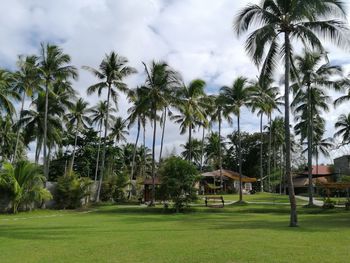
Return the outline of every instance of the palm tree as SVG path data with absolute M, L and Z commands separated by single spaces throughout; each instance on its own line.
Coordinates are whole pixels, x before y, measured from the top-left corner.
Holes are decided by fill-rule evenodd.
M 143 63 L 145 69 L 146 75 L 146 81 L 145 86 L 142 87 L 143 91 L 142 91 L 145 96 L 145 102 L 148 106 L 150 110 L 150 117 L 153 122 L 153 131 L 152 154 L 152 173 L 153 186 L 151 206 L 152 204 L 153 206 L 155 199 L 155 157 L 156 128 L 158 116 L 157 115 L 157 111 L 161 110 L 170 105 L 173 99 L 169 97 L 169 90 L 177 88 L 179 83 L 179 77 L 177 73 L 173 70 L 164 62 L 155 62 L 153 61 L 149 69 L 145 63 Z
M 70 78 L 76 79 L 78 75 L 75 67 L 68 65 L 71 61 L 70 55 L 63 53 L 62 49 L 55 45 L 41 43 L 41 52 L 39 65 L 44 87 L 45 87 L 45 106 L 43 139 L 44 175 L 48 179 L 49 170 L 47 149 L 48 143 L 48 122 L 49 100 L 49 95 L 52 91 L 54 84 L 59 81 L 64 81 Z
M 338 129 L 334 135 L 336 137 L 341 136 L 342 138 L 342 145 L 346 145 L 350 143 L 350 114 L 346 115 L 345 114 L 341 114 L 338 118 L 336 123 L 335 124 L 335 128 Z
M 263 175 L 263 115 L 266 115 L 270 124 L 271 120 L 271 116 L 273 111 L 278 108 L 279 104 L 278 87 L 272 86 L 272 80 L 265 76 L 260 76 L 258 80 L 253 83 L 252 90 L 252 102 L 251 104 L 253 112 L 258 111 L 258 116 L 260 116 L 260 170 L 261 192 L 265 191 L 264 190 Z M 267 177 L 268 175 L 268 190 L 271 191 L 270 182 L 270 159 L 271 137 L 271 133 L 269 133 L 268 166 Z
M 322 140 L 322 137 L 314 137 L 313 144 L 313 155 L 315 156 L 316 166 L 316 174 L 318 174 L 318 165 L 319 153 L 320 153 L 327 157 L 329 156 L 329 149 L 330 149 L 334 146 L 332 138 L 323 138 Z
M 12 116 L 8 114 L 5 116 L 1 116 L 0 114 L 0 151 L 1 161 L 10 160 L 13 155 L 13 146 L 15 142 L 16 135 L 13 129 L 13 125 Z
M 298 80 L 292 87 L 296 92 L 296 97 L 292 103 L 292 107 L 295 107 L 295 112 L 301 114 L 298 119 L 304 119 L 307 125 L 308 155 L 308 168 L 309 190 L 309 206 L 313 205 L 312 169 L 312 152 L 314 125 L 313 120 L 315 116 L 319 115 L 320 111 L 328 111 L 327 101 L 329 101 L 329 97 L 325 94 L 324 90 L 328 88 L 332 88 L 336 90 L 339 90 L 343 84 L 343 80 L 332 80 L 336 75 L 340 76 L 342 72 L 341 67 L 330 65 L 329 62 L 323 63 L 323 59 L 328 60 L 323 54 L 315 52 L 311 52 L 304 50 L 303 55 L 294 57 L 295 65 L 295 73 L 298 75 L 291 77 Z M 306 90 L 303 89 L 305 86 Z
M 185 149 L 181 152 L 181 156 L 188 161 L 191 155 L 192 161 L 192 162 L 196 164 L 196 166 L 199 166 L 200 164 L 201 152 L 201 142 L 197 139 L 192 139 L 191 142 L 187 141 L 186 144 L 182 144 L 181 146 Z
M 118 94 L 117 95 L 117 90 L 125 92 L 127 91 L 127 85 L 123 81 L 124 78 L 137 72 L 134 68 L 127 66 L 128 61 L 125 57 L 119 56 L 116 52 L 112 52 L 104 57 L 100 65 L 98 70 L 90 67 L 84 66 L 83 68 L 89 71 L 99 79 L 99 82 L 89 87 L 87 91 L 88 95 L 92 94 L 97 92 L 100 97 L 103 90 L 107 89 L 107 103 L 106 108 L 107 108 L 105 125 L 104 138 L 100 175 L 99 185 L 96 197 L 96 202 L 99 202 L 100 198 L 100 193 L 104 174 L 104 170 L 106 150 L 106 143 L 107 135 L 109 127 L 109 113 L 110 101 L 111 97 L 116 103 Z
M 15 113 L 15 109 L 11 100 L 14 99 L 14 100 L 18 100 L 21 98 L 20 97 L 16 90 L 12 87 L 13 80 L 13 75 L 8 71 L 1 69 L 0 70 L 0 115 L 3 111 L 4 112 L 11 115 Z
M 222 162 L 223 148 L 224 150 L 224 155 L 225 153 L 225 143 L 223 142 L 223 138 L 216 132 L 211 132 L 206 138 L 205 153 L 206 151 L 206 158 L 212 165 L 214 169 L 218 169 L 222 170 Z M 223 187 L 223 183 L 222 172 L 220 175 L 221 184 L 221 188 Z
M 242 189 L 242 166 L 241 145 L 240 122 L 240 117 L 241 107 L 250 105 L 250 97 L 252 93 L 252 87 L 248 86 L 248 82 L 246 78 L 242 77 L 238 77 L 233 83 L 230 87 L 226 86 L 222 87 L 220 91 L 225 101 L 225 111 L 228 113 L 232 113 L 237 116 L 237 123 L 238 141 L 239 139 L 238 148 L 239 170 L 240 179 L 239 190 L 240 197 L 239 202 L 243 202 Z
M 114 122 L 111 128 L 111 132 L 109 136 L 110 136 L 111 140 L 115 140 L 117 145 L 120 141 L 127 141 L 126 136 L 130 134 L 129 133 L 127 126 L 127 120 L 125 120 L 121 117 L 117 117 Z
M 38 90 L 40 86 L 40 77 L 38 69 L 38 57 L 33 55 L 31 56 L 25 56 L 27 57 L 20 56 L 17 63 L 18 69 L 13 76 L 14 81 L 13 84 L 14 88 L 22 95 L 21 101 L 21 105 L 19 119 L 23 118 L 22 117 L 22 112 L 24 107 L 25 97 L 32 97 Z M 16 142 L 12 161 L 13 163 L 16 161 L 17 153 L 19 142 L 21 129 L 19 128 L 17 129 Z
M 83 129 L 84 129 L 88 128 L 91 122 L 90 118 L 86 115 L 91 111 L 88 107 L 89 103 L 80 98 L 70 110 L 70 113 L 67 114 L 67 118 L 69 122 L 69 126 L 74 130 L 74 143 L 72 157 L 69 173 L 73 171 L 75 157 L 77 142 L 78 137 L 78 133 Z
M 42 175 L 42 171 L 40 167 L 27 161 L 20 161 L 14 166 L 10 163 L 4 163 L 3 169 L 0 173 L 0 185 L 9 189 L 11 192 L 13 211 L 13 213 L 17 213 L 19 205 L 26 205 L 32 202 L 40 202 L 48 200 L 52 198 L 52 197 L 49 191 L 42 186 L 45 181 L 45 177 Z
M 183 84 L 177 95 L 178 103 L 177 107 L 180 113 L 180 114 L 173 116 L 173 120 L 180 125 L 180 133 L 183 134 L 188 130 L 188 140 L 190 148 L 188 157 L 190 162 L 192 161 L 191 147 L 192 145 L 191 141 L 192 139 L 192 132 L 195 127 L 200 125 L 206 120 L 204 110 L 201 104 L 201 102 L 206 95 L 204 91 L 205 83 L 203 80 L 197 79 L 190 82 L 189 86 Z
M 107 106 L 107 102 L 105 101 L 99 101 L 96 106 L 91 109 L 91 116 L 90 116 L 92 125 L 93 124 L 97 124 L 98 128 L 99 135 L 98 148 L 97 153 L 95 170 L 94 181 L 95 183 L 97 180 L 97 178 L 99 167 L 100 151 L 101 147 L 102 129 L 105 119 L 106 121 Z M 116 112 L 115 108 L 110 107 L 108 110 L 110 115 L 109 120 L 110 121 L 109 125 L 111 125 L 112 121 L 116 118 L 111 113 Z
M 349 42 L 347 39 L 347 28 L 346 15 L 344 3 L 339 1 L 319 0 L 308 1 L 300 0 L 263 0 L 260 5 L 250 4 L 240 11 L 237 15 L 234 24 L 235 30 L 238 36 L 248 31 L 252 26 L 261 26 L 248 36 L 246 43 L 246 49 L 256 65 L 262 65 L 261 74 L 270 76 L 277 65 L 277 56 L 282 54 L 285 64 L 284 84 L 285 92 L 285 118 L 286 162 L 286 175 L 288 179 L 288 186 L 291 209 L 290 220 L 290 226 L 297 226 L 297 220 L 296 203 L 293 184 L 291 174 L 291 153 L 289 103 L 289 76 L 291 71 L 292 47 L 291 40 L 300 40 L 303 44 L 319 50 L 323 50 L 322 44 L 318 37 L 321 36 L 331 41 L 340 46 L 344 46 Z

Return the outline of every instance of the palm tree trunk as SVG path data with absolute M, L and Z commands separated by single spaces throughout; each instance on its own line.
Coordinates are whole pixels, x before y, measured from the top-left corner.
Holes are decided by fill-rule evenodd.
M 290 202 L 291 211 L 290 212 L 290 226 L 293 227 L 297 226 L 297 219 L 296 202 L 293 183 L 291 171 L 291 152 L 290 129 L 290 125 L 289 127 L 290 122 L 289 88 L 290 63 L 290 45 L 289 32 L 284 32 L 285 38 L 285 97 L 285 142 L 286 146 L 285 163 L 285 170 L 286 176 L 288 183 L 288 190 Z
M 201 144 L 201 154 L 200 167 L 200 171 L 204 170 L 203 169 L 203 165 L 204 151 L 204 147 L 205 131 L 205 126 L 203 125 L 202 137 Z
M 133 152 L 132 162 L 131 169 L 130 181 L 132 180 L 134 171 L 135 162 L 137 147 L 138 142 L 139 138 L 140 130 L 141 126 L 140 125 L 140 119 L 138 119 L 137 134 L 136 140 Z
M 270 127 L 269 131 L 269 135 L 268 150 L 268 165 L 267 169 L 268 183 L 268 189 L 270 193 L 271 191 L 271 148 L 272 142 L 271 144 L 272 139 L 271 122 L 271 115 L 269 115 L 269 127 Z
M 75 157 L 77 143 L 78 133 L 78 124 L 77 122 L 76 128 L 75 137 L 73 150 L 71 163 L 69 171 L 70 174 L 73 170 Z
M 156 108 L 157 107 L 153 106 L 153 134 L 152 151 L 152 168 L 151 172 L 152 176 L 152 187 L 153 185 L 152 192 L 152 198 L 150 206 L 155 204 L 155 151 L 156 133 L 156 123 L 157 125 L 156 118 Z
M 39 158 L 41 150 L 41 146 L 39 138 L 37 138 L 36 146 L 35 155 L 35 164 L 38 164 L 39 160 Z
M 44 133 L 43 152 L 43 156 L 44 174 L 45 178 L 48 179 L 48 175 L 47 158 L 47 135 L 48 109 L 48 104 L 49 86 L 49 81 L 47 78 L 45 88 L 45 106 L 44 125 Z
M 100 121 L 99 130 L 99 135 L 98 148 L 96 161 L 95 174 L 94 181 L 96 184 L 98 172 L 99 168 L 99 164 L 100 150 L 101 145 L 102 131 L 102 124 L 103 120 Z
M 220 177 L 220 185 L 222 191 L 223 189 L 223 183 L 222 166 L 222 155 L 221 138 L 221 121 L 222 123 L 221 117 L 221 113 L 219 113 L 219 118 L 218 122 L 219 126 L 219 161 Z
M 143 159 L 142 174 L 141 173 L 142 178 L 144 178 L 146 167 L 146 129 L 145 125 L 147 124 L 143 123 L 143 151 L 144 149 L 143 154 Z
M 241 202 L 243 201 L 242 190 L 242 164 L 241 147 L 241 142 L 240 125 L 240 115 L 239 112 L 237 116 L 237 120 L 238 142 L 238 149 L 239 167 L 239 202 Z
M 17 155 L 18 146 L 19 142 L 20 131 L 20 127 L 18 125 L 16 139 L 15 149 L 14 151 L 12 163 L 15 163 Z M 22 114 L 24 106 L 25 96 L 25 92 L 23 91 L 21 103 L 20 116 L 19 120 L 23 119 L 22 118 Z
M 283 146 L 281 146 L 280 149 L 280 186 L 279 193 L 282 194 L 282 183 L 284 186 L 284 182 L 283 177 L 284 179 L 282 166 L 283 158 Z
M 193 161 L 192 160 L 192 128 L 190 124 L 189 127 L 189 136 L 188 140 L 189 144 L 189 162 Z
M 164 139 L 165 127 L 167 115 L 167 109 L 165 106 L 163 113 L 162 119 L 163 123 L 162 131 L 161 144 L 160 148 L 159 161 L 160 162 L 162 157 L 163 145 Z
M 261 192 L 265 191 L 264 190 L 263 177 L 263 138 L 262 127 L 263 115 L 261 112 L 260 117 L 260 176 L 261 186 L 260 184 Z
M 109 83 L 108 86 L 107 104 L 106 117 L 105 123 L 104 140 L 102 154 L 101 162 L 100 175 L 99 182 L 96 199 L 96 203 L 100 201 L 100 195 L 101 189 L 104 173 L 105 160 L 106 150 L 107 132 L 108 132 L 109 114 L 110 95 L 111 91 L 111 83 Z
M 308 96 L 308 103 L 307 107 L 308 113 L 308 126 L 307 130 L 308 144 L 308 149 L 307 153 L 308 159 L 308 189 L 309 201 L 308 205 L 311 206 L 313 205 L 313 190 L 312 171 L 312 131 L 313 127 L 312 123 L 312 119 L 311 98 L 311 87 L 309 83 L 307 88 Z

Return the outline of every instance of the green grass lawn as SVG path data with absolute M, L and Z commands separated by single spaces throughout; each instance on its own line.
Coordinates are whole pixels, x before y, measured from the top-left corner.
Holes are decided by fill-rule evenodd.
M 350 226 L 350 212 L 340 209 L 324 211 L 320 208 L 299 208 L 300 228 L 288 228 L 288 206 L 279 205 L 249 204 L 244 206 L 231 205 L 223 209 L 198 207 L 192 208 L 183 214 L 166 214 L 162 208 L 149 208 L 137 206 L 102 206 L 89 213 L 73 211 L 37 211 L 15 215 L 0 215 L 0 262 L 163 262 L 349 262 Z

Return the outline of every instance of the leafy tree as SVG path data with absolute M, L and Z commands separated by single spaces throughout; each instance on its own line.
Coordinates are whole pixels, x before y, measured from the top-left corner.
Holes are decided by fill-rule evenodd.
M 165 193 L 166 197 L 173 201 L 177 213 L 187 204 L 194 199 L 195 193 L 194 184 L 197 178 L 198 173 L 196 167 L 188 162 L 178 157 L 170 157 L 163 162 L 159 170 L 160 175 L 162 183 L 161 188 L 163 193 Z
M 339 1 L 319 0 L 306 1 L 302 0 L 263 0 L 260 5 L 253 4 L 249 4 L 238 13 L 235 19 L 234 26 L 238 37 L 254 26 L 259 26 L 259 28 L 252 32 L 248 37 L 246 43 L 246 50 L 257 66 L 262 64 L 261 75 L 271 75 L 277 64 L 277 56 L 281 55 L 284 59 L 285 65 L 284 83 L 285 89 L 284 95 L 285 101 L 285 111 L 286 171 L 291 207 L 290 226 L 297 226 L 298 220 L 297 221 L 296 203 L 293 184 L 291 174 L 291 155 L 289 103 L 289 78 L 291 70 L 291 63 L 293 50 L 291 41 L 296 40 L 300 40 L 303 44 L 322 51 L 323 47 L 318 35 L 335 43 L 337 46 L 344 46 L 348 44 L 346 15 L 344 3 Z
M 109 115 L 110 101 L 111 97 L 116 103 L 117 101 L 118 91 L 126 92 L 128 90 L 127 86 L 123 81 L 124 78 L 137 72 L 134 68 L 127 66 L 128 61 L 125 57 L 119 56 L 116 52 L 112 52 L 104 57 L 100 65 L 98 70 L 90 67 L 85 66 L 82 68 L 86 69 L 99 79 L 99 82 L 89 87 L 87 91 L 88 95 L 97 92 L 100 97 L 103 90 L 107 89 L 106 121 L 105 122 L 104 141 L 106 141 L 109 128 Z M 99 202 L 100 196 L 101 187 L 103 179 L 106 153 L 106 142 L 103 145 L 99 184 L 97 194 L 96 201 Z
M 34 164 L 27 161 L 18 161 L 15 166 L 10 163 L 5 163 L 0 173 L 0 185 L 7 188 L 10 192 L 12 205 L 13 209 L 13 213 L 18 213 L 18 208 L 22 205 L 28 205 L 34 202 L 39 202 L 46 201 L 52 198 L 52 197 L 49 191 L 43 187 L 45 180 L 40 167 Z

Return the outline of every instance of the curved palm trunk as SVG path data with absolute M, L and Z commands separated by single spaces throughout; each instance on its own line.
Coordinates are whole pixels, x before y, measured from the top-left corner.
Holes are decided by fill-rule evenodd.
M 220 177 L 220 186 L 222 191 L 223 189 L 223 183 L 222 166 L 222 155 L 221 138 L 221 122 L 222 122 L 221 118 L 221 114 L 220 112 L 219 119 L 219 161 Z
M 268 165 L 267 169 L 268 181 L 268 189 L 270 193 L 271 191 L 271 157 L 272 139 L 271 122 L 271 115 L 269 115 L 269 127 L 270 127 L 269 131 L 269 135 L 268 150 Z
M 203 125 L 202 137 L 201 142 L 201 152 L 200 167 L 200 171 L 204 170 L 203 169 L 203 165 L 204 151 L 204 147 L 205 131 L 205 126 Z
M 241 202 L 243 201 L 242 190 L 242 164 L 241 147 L 241 142 L 240 125 L 240 114 L 238 114 L 237 117 L 237 122 L 238 140 L 238 148 L 239 166 L 239 202 Z
M 290 212 L 290 226 L 293 227 L 297 226 L 297 219 L 296 202 L 293 183 L 291 171 L 291 149 L 290 132 L 290 128 L 289 123 L 290 123 L 289 100 L 289 86 L 290 64 L 290 45 L 289 32 L 284 32 L 285 38 L 285 97 L 285 142 L 286 146 L 285 161 L 285 168 L 286 178 L 288 182 L 288 189 L 290 204 L 291 211 Z
M 130 183 L 133 178 L 135 162 L 137 147 L 138 142 L 139 138 L 140 130 L 141 126 L 140 128 L 140 119 L 138 119 L 137 135 L 135 144 L 133 152 L 132 163 L 131 168 Z M 131 194 L 131 190 L 129 193 L 129 197 Z
M 108 129 L 109 111 L 110 98 L 111 88 L 111 84 L 109 84 L 108 87 L 107 103 L 106 118 L 105 123 L 104 140 L 102 153 L 101 160 L 100 177 L 99 182 L 96 199 L 96 203 L 100 201 L 100 195 L 103 178 L 104 174 L 106 149 L 106 142 Z
M 261 184 L 260 189 L 261 187 L 261 192 L 265 191 L 264 190 L 263 177 L 263 138 L 262 125 L 263 119 L 263 115 L 261 112 L 260 119 L 260 178 Z
M 156 132 L 156 109 L 154 105 L 153 114 L 153 134 L 152 151 L 152 168 L 151 172 L 152 176 L 152 187 L 153 185 L 152 192 L 152 198 L 150 206 L 155 204 L 155 150 Z
M 166 117 L 167 110 L 168 109 L 164 108 L 163 115 L 163 124 L 162 131 L 161 144 L 160 148 L 159 161 L 160 163 L 162 156 L 163 146 L 164 138 L 165 128 L 167 116 Z
M 75 137 L 73 150 L 71 163 L 69 171 L 69 173 L 73 172 L 74 163 L 75 159 L 76 148 L 77 144 L 78 132 L 78 124 L 77 122 L 76 128 Z
M 17 155 L 17 153 L 19 142 L 20 131 L 20 127 L 18 127 L 16 138 L 16 142 L 14 151 L 12 163 L 15 163 Z M 25 92 L 23 90 L 21 105 L 20 114 L 20 118 L 19 120 L 23 119 L 22 118 L 22 114 L 24 106 L 25 96 Z
M 308 190 L 309 200 L 308 205 L 311 206 L 313 205 L 313 190 L 312 171 L 312 134 L 313 124 L 312 117 L 311 98 L 311 88 L 310 83 L 307 88 L 308 96 L 308 103 L 307 107 L 308 113 L 308 126 L 307 130 L 308 144 L 308 149 L 307 153 L 308 159 Z
M 98 148 L 96 162 L 95 172 L 94 181 L 96 184 L 98 172 L 99 168 L 99 164 L 100 150 L 101 145 L 102 131 L 102 120 L 100 121 L 99 130 L 99 135 Z
M 46 80 L 45 91 L 45 106 L 44 125 L 44 133 L 43 152 L 43 156 L 44 174 L 45 178 L 48 179 L 48 171 L 47 152 L 47 130 L 48 112 L 48 104 L 49 82 L 50 81 Z
M 37 138 L 36 148 L 35 153 L 35 164 L 38 164 L 39 160 L 39 158 L 41 150 L 41 144 L 39 138 Z

